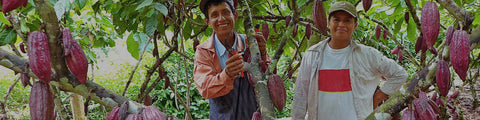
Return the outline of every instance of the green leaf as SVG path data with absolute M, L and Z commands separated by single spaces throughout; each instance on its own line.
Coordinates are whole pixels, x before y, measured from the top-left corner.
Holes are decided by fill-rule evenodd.
M 417 35 L 416 32 L 416 28 L 417 30 L 415 22 L 414 23 L 413 19 L 409 19 L 409 21 L 407 29 L 407 36 L 410 41 L 412 41 L 416 40 Z
M 59 0 L 59 1 L 55 3 L 54 7 L 57 17 L 58 21 L 59 20 L 63 17 L 66 12 L 66 11 L 70 9 L 70 1 L 68 0 Z
M 151 16 L 150 17 L 146 23 L 145 29 L 145 33 L 149 36 L 153 36 L 158 24 L 158 20 L 157 17 L 158 13 L 157 12 L 153 12 L 155 13 Z
M 164 5 L 160 3 L 154 3 L 154 8 L 159 11 L 165 16 L 168 15 L 168 8 Z
M 474 20 L 472 24 L 475 25 L 479 25 L 480 23 L 480 12 L 476 12 L 478 13 L 476 14 Z
M 403 21 L 404 21 L 404 17 L 399 17 L 396 22 L 395 27 L 393 31 L 393 34 L 395 34 L 399 32 L 399 31 L 402 27 Z
M 87 1 L 85 0 L 75 0 L 75 3 L 76 5 L 80 10 L 83 9 L 86 4 Z
M 140 51 L 142 51 L 144 46 L 146 45 L 144 44 L 147 44 L 149 38 L 148 35 L 144 34 L 146 33 L 140 32 L 134 35 L 135 42 L 136 40 L 138 44 L 139 42 L 139 46 L 137 47 L 138 51 L 142 52 Z
M 6 45 L 7 44 L 16 42 L 16 40 L 17 36 L 14 30 L 10 29 L 8 30 L 6 30 L 1 33 L 0 34 L 0 38 L 5 38 L 2 40 L 0 40 L 0 46 Z
M 142 8 L 144 8 L 144 7 L 152 4 L 153 0 L 146 0 L 140 4 L 135 10 L 136 11 Z
M 4 12 L 0 12 L 0 22 L 1 22 L 7 25 L 11 26 L 11 24 L 6 18 L 3 13 Z
M 130 53 L 132 57 L 138 60 L 139 58 L 139 51 L 138 49 L 139 45 L 135 40 L 133 36 L 135 36 L 133 35 L 137 33 L 131 33 L 127 39 L 127 49 L 129 53 Z

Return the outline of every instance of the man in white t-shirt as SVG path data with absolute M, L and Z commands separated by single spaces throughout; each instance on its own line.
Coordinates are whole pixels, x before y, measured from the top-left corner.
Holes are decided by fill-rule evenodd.
M 361 44 L 355 43 L 352 39 L 352 35 L 357 26 L 357 12 L 353 4 L 345 1 L 342 1 L 332 4 L 329 10 L 328 23 L 332 38 L 328 38 L 309 48 L 305 53 L 297 76 L 295 93 L 292 116 L 293 119 L 324 120 L 363 120 L 377 107 L 379 103 L 400 89 L 408 77 L 406 71 L 394 61 L 386 57 L 376 49 Z M 383 76 L 386 80 L 384 84 L 376 93 L 375 91 Z

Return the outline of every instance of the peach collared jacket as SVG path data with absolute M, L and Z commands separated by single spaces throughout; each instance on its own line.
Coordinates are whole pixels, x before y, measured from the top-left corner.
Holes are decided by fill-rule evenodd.
M 205 99 L 214 98 L 228 94 L 232 90 L 235 77 L 231 77 L 227 75 L 225 71 L 221 68 L 218 57 L 215 50 L 214 39 L 214 32 L 205 42 L 197 46 L 195 55 L 194 64 L 194 80 L 200 93 Z M 244 47 L 245 45 L 241 39 L 240 35 L 241 35 L 245 38 L 245 42 L 248 43 L 247 37 L 243 34 L 236 34 L 237 43 L 237 48 L 238 52 L 244 52 Z M 265 63 L 270 63 L 270 59 L 267 54 L 267 62 Z M 246 45 L 246 46 L 248 50 L 248 45 Z

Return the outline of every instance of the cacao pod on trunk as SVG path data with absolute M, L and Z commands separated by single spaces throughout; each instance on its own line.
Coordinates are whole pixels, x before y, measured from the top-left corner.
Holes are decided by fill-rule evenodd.
M 427 49 L 426 43 L 425 42 L 423 38 L 423 36 L 419 36 L 417 39 L 415 46 L 415 52 L 418 53 L 420 51 L 422 51 L 422 53 L 425 53 Z
M 403 113 L 401 117 L 401 120 L 415 120 L 416 116 L 415 112 L 413 112 L 415 111 L 409 108 L 407 109 L 403 112 Z
M 63 44 L 65 55 L 65 60 L 71 72 L 77 77 L 79 81 L 83 84 L 85 83 L 87 79 L 88 65 L 88 61 L 85 54 L 80 46 L 77 42 L 78 41 L 74 40 L 69 29 L 65 28 L 62 32 L 63 38 Z
M 428 99 L 426 95 L 427 94 L 422 91 L 419 94 L 419 98 L 418 98 L 413 101 L 413 106 L 414 104 L 416 114 L 418 114 L 420 119 L 425 120 L 436 120 L 436 115 L 431 105 L 429 104 Z
M 150 95 L 147 94 L 144 100 L 144 105 L 149 106 L 153 104 L 152 97 L 151 99 Z
M 161 112 L 156 108 L 158 107 L 152 106 L 149 106 L 145 107 L 145 108 L 141 114 L 142 114 L 143 118 L 143 119 L 148 120 L 166 120 L 165 114 Z
M 9 12 L 21 6 L 26 6 L 28 2 L 28 0 L 3 0 L 2 5 L 2 12 L 4 13 Z
M 51 66 L 49 49 L 49 45 L 47 35 L 44 33 L 39 31 L 35 31 L 29 34 L 27 45 L 29 60 L 29 65 L 33 73 L 41 80 L 47 83 L 51 82 L 50 81 L 51 73 Z
M 263 60 L 259 60 L 259 63 L 261 68 L 262 74 L 263 72 L 264 74 L 267 69 L 267 65 Z
M 406 23 L 408 24 L 409 20 L 409 12 L 405 12 L 404 18 Z
M 440 95 L 446 97 L 450 88 L 450 77 L 451 75 L 449 70 L 448 63 L 442 60 L 441 60 L 437 62 L 436 77 L 436 82 L 440 92 Z
M 466 32 L 467 31 L 460 30 L 456 30 L 453 35 L 450 47 L 450 59 L 453 67 L 455 71 L 462 80 L 465 81 L 466 79 L 467 71 L 469 66 L 470 60 L 469 53 L 470 55 L 470 42 L 469 37 Z
M 280 76 L 276 74 L 273 74 L 269 76 L 268 84 L 269 94 L 270 92 L 270 97 L 274 105 L 277 109 L 277 110 L 282 111 L 286 103 L 286 91 L 284 85 L 284 83 Z
M 265 40 L 268 40 L 269 32 L 268 24 L 267 23 L 263 23 L 262 26 L 262 33 Z
M 306 27 L 305 35 L 307 38 L 307 40 L 310 39 L 311 34 L 312 30 L 312 28 L 310 24 L 307 24 Z
M 36 81 L 31 89 L 30 97 L 29 99 L 29 103 L 31 119 L 34 120 L 52 120 L 54 117 L 54 108 L 55 106 L 54 101 L 54 97 L 49 84 L 42 81 Z
M 315 26 L 320 32 L 324 34 L 328 34 L 327 31 L 328 31 L 327 24 L 327 19 L 325 9 L 322 0 L 315 0 L 312 8 L 313 12 L 312 11 L 313 22 Z
M 143 120 L 142 116 L 138 114 L 130 114 L 124 119 L 127 120 Z
M 427 48 L 430 50 L 432 50 L 437 39 L 439 32 L 440 26 L 440 22 L 439 11 L 437 6 L 434 2 L 428 1 L 427 1 L 422 9 L 421 22 L 421 26 L 424 39 L 426 42 Z
M 261 116 L 260 112 L 257 111 L 256 113 L 255 111 L 252 117 L 252 120 L 261 120 Z
M 447 29 L 446 38 L 446 44 L 449 45 L 450 45 L 453 35 L 454 31 L 453 26 L 451 26 Z
M 381 38 L 380 37 L 382 31 L 380 25 L 377 24 L 376 28 L 375 29 L 375 37 L 377 40 Z
M 372 4 L 372 0 L 362 0 L 363 4 L 363 7 L 366 13 L 368 10 L 369 10 Z
M 447 100 L 447 104 L 451 99 L 456 99 L 459 93 L 459 90 L 456 90 L 455 92 L 448 96 Z
M 114 107 L 110 113 L 108 115 L 106 119 L 107 120 L 118 120 L 118 115 L 120 108 L 121 107 L 118 106 Z
M 383 32 L 383 38 L 386 40 L 389 33 L 387 29 L 386 28 Z

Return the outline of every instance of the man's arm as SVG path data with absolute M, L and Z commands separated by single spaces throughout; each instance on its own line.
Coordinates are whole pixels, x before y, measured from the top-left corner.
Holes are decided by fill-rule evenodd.
M 384 84 L 380 89 L 381 92 L 388 95 L 391 95 L 398 91 L 406 81 L 408 75 L 404 68 L 399 65 L 394 61 L 384 56 L 380 52 L 376 51 L 377 52 L 375 56 L 377 56 L 377 66 L 378 66 L 377 71 L 378 72 L 383 76 L 384 76 L 386 80 Z
M 313 68 L 311 65 L 307 63 L 311 56 L 311 54 L 312 53 L 306 52 L 303 58 L 298 72 L 297 79 L 295 83 L 295 89 L 293 103 L 292 115 L 292 119 L 297 120 L 304 120 L 307 112 L 308 106 L 307 101 L 308 103 L 308 93 L 310 81 L 311 71 Z

